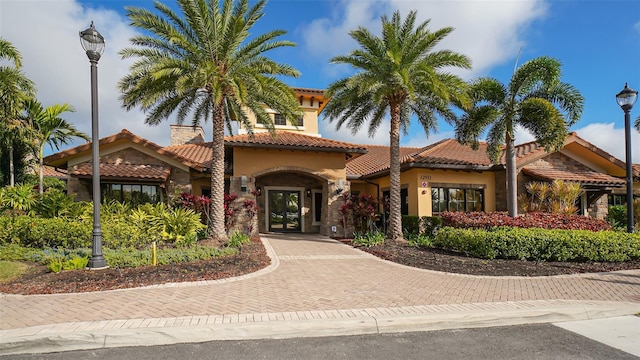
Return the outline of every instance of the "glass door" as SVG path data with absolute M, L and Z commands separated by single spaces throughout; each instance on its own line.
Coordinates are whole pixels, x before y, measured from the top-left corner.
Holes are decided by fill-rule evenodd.
M 295 191 L 269 190 L 269 231 L 278 232 L 297 232 L 301 231 L 301 220 L 300 197 L 300 191 Z

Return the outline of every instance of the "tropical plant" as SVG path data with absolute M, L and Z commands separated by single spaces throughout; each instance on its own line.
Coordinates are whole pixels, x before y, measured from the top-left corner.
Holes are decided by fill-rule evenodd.
M 276 39 L 286 32 L 279 30 L 272 31 L 249 38 L 251 29 L 262 16 L 266 1 L 260 0 L 250 7 L 249 0 L 177 0 L 179 14 L 163 3 L 155 2 L 156 14 L 144 8 L 126 7 L 127 13 L 132 25 L 147 33 L 130 39 L 134 47 L 125 49 L 120 52 L 123 59 L 137 58 L 130 69 L 130 73 L 119 81 L 123 108 L 128 110 L 140 106 L 147 114 L 145 122 L 150 125 L 156 125 L 177 111 L 177 122 L 182 123 L 191 114 L 193 126 L 211 118 L 213 131 L 211 191 L 212 196 L 211 231 L 213 237 L 226 241 L 224 206 L 224 134 L 225 124 L 230 131 L 232 120 L 240 121 L 246 128 L 251 129 L 247 111 L 252 112 L 260 123 L 265 124 L 273 132 L 273 123 L 265 108 L 270 108 L 294 123 L 303 113 L 292 89 L 281 81 L 282 76 L 298 76 L 299 72 L 289 65 L 277 63 L 264 55 L 267 51 L 296 44 Z
M 42 195 L 44 191 L 43 174 L 43 167 L 44 149 L 46 144 L 50 145 L 52 149 L 59 150 L 60 145 L 65 145 L 69 143 L 76 137 L 89 141 L 90 137 L 86 134 L 77 130 L 71 123 L 60 117 L 62 113 L 75 111 L 71 105 L 67 104 L 56 104 L 44 108 L 36 99 L 30 99 L 25 104 L 25 119 L 30 125 L 32 129 L 32 133 L 38 153 L 39 165 L 39 191 Z
M 487 152 L 491 160 L 496 164 L 500 162 L 502 149 L 506 144 L 506 169 L 507 207 L 509 215 L 513 217 L 517 215 L 517 182 L 515 144 L 515 128 L 519 125 L 533 134 L 540 145 L 544 146 L 548 152 L 556 151 L 562 147 L 568 134 L 568 129 L 579 120 L 582 113 L 584 100 L 579 91 L 571 85 L 561 81 L 561 65 L 558 60 L 548 57 L 538 57 L 525 63 L 515 71 L 508 84 L 504 85 L 494 78 L 481 78 L 472 82 L 470 90 L 473 105 L 459 120 L 456 125 L 456 137 L 461 143 L 470 145 L 477 150 L 479 146 L 478 138 L 489 128 L 487 136 Z
M 0 209 L 5 209 L 19 211 L 17 212 L 29 213 L 37 203 L 37 197 L 32 188 L 29 184 L 22 184 L 18 185 L 0 188 Z
M 557 179 L 550 183 L 544 182 L 530 182 L 524 185 L 527 192 L 521 199 L 521 203 L 520 208 L 526 212 L 546 212 L 554 214 L 575 214 L 579 210 L 576 206 L 577 199 L 581 196 L 584 191 L 579 183 L 575 182 L 570 182 Z
M 5 60 L 11 63 L 11 65 L 1 65 L 0 72 L 0 153 L 6 153 L 9 158 L 9 185 L 15 185 L 14 153 L 13 149 L 15 142 L 22 139 L 25 133 L 29 129 L 19 117 L 25 101 L 35 96 L 35 84 L 29 79 L 25 75 L 20 69 L 22 65 L 22 57 L 18 50 L 7 40 L 0 38 L 0 64 Z
M 374 135 L 388 114 L 390 118 L 390 216 L 387 238 L 394 241 L 403 241 L 401 222 L 400 183 L 400 159 L 399 152 L 400 130 L 407 134 L 412 115 L 416 116 L 427 136 L 437 127 L 436 114 L 453 123 L 456 117 L 450 105 L 468 106 L 465 83 L 458 77 L 450 73 L 451 68 L 470 68 L 470 61 L 468 57 L 449 50 L 433 50 L 454 28 L 446 27 L 432 32 L 427 28 L 429 20 L 415 26 L 417 12 L 411 11 L 403 21 L 397 10 L 390 18 L 382 16 L 382 35 L 378 37 L 362 27 L 350 32 L 351 37 L 361 46 L 348 55 L 334 57 L 331 62 L 351 65 L 357 72 L 353 75 L 330 84 L 325 96 L 330 99 L 324 111 L 325 115 L 330 122 L 337 120 L 336 128 L 340 129 L 343 124 L 354 134 L 358 132 L 365 122 L 369 122 L 368 131 L 369 137 Z

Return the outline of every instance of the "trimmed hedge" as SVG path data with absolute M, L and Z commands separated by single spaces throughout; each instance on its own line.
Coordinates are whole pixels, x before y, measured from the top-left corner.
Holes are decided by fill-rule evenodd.
M 566 230 L 530 229 L 502 227 L 491 230 L 473 229 L 461 229 L 449 227 L 445 227 L 437 231 L 433 242 L 433 246 L 461 252 L 474 257 L 489 259 L 495 258 L 546 261 L 580 261 L 621 262 L 640 258 L 640 233 L 629 234 L 624 232 L 606 231 L 596 232 L 584 230 Z
M 443 212 L 439 214 L 442 219 L 442 225 L 451 227 L 460 228 L 489 229 L 496 227 L 506 226 L 524 228 L 560 229 L 571 230 L 585 230 L 596 231 L 611 230 L 611 226 L 606 220 L 600 220 L 584 216 L 542 213 L 526 213 L 513 218 L 509 216 L 506 212 L 493 212 L 489 213 L 481 212 L 472 212 L 468 213 L 458 212 Z

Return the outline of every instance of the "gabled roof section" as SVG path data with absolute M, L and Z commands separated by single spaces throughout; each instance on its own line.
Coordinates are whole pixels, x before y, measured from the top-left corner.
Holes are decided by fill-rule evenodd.
M 585 185 L 609 186 L 618 187 L 624 185 L 627 181 L 609 175 L 594 171 L 582 170 L 575 170 L 569 171 L 552 168 L 526 168 L 526 167 L 521 170 L 527 174 L 536 178 L 550 182 L 554 180 L 561 180 L 573 182 L 578 182 Z
M 190 160 L 198 164 L 203 167 L 209 167 L 212 159 L 212 142 L 208 142 L 206 143 L 198 143 L 177 145 L 165 147 L 164 150 L 165 150 L 182 157 Z
M 336 152 L 352 154 L 365 154 L 367 150 L 365 146 L 317 137 L 286 131 L 280 131 L 273 134 L 267 132 L 261 133 L 238 135 L 225 137 L 225 146 L 232 147 L 269 148 L 280 149 L 285 149 L 326 152 Z
M 571 132 L 564 143 L 564 149 L 571 151 L 577 146 L 595 155 L 600 158 L 600 163 L 610 164 L 613 163 L 614 165 L 623 169 L 625 168 L 625 163 L 617 158 L 582 138 L 578 136 L 576 132 Z M 516 156 L 517 167 L 523 167 L 530 163 L 547 155 L 548 153 L 544 147 L 534 141 L 515 146 Z M 505 153 L 503 150 L 500 160 L 501 164 L 505 164 Z
M 140 145 L 156 152 L 160 155 L 165 156 L 182 163 L 189 167 L 202 171 L 204 169 L 200 164 L 193 161 L 176 153 L 167 151 L 158 145 L 148 140 L 138 136 L 123 128 L 119 133 L 100 139 L 99 143 L 101 147 L 123 141 L 128 141 Z M 59 152 L 48 156 L 44 158 L 44 163 L 51 166 L 65 168 L 69 158 L 71 158 L 82 155 L 91 151 L 92 142 L 89 142 L 82 145 Z
M 366 145 L 367 153 L 358 157 L 349 160 L 346 165 L 347 176 L 355 177 L 368 175 L 389 169 L 389 146 L 371 145 Z M 410 155 L 421 150 L 420 148 L 400 147 L 400 154 L 401 158 L 405 158 Z
M 490 170 L 493 166 L 486 153 L 486 144 L 481 142 L 478 150 L 474 150 L 468 146 L 462 145 L 454 139 L 445 139 L 422 148 L 400 147 L 401 165 L 403 169 L 416 167 L 440 169 L 475 170 Z M 387 173 L 390 167 L 389 146 L 367 146 L 368 153 L 352 160 L 347 163 L 347 174 L 352 177 L 373 177 Z

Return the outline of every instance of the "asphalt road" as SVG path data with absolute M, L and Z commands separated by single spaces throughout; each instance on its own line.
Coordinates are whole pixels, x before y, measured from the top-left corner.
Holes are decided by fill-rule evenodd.
M 592 359 L 612 360 L 639 359 L 632 355 L 563 329 L 550 324 L 538 324 L 503 327 L 450 330 L 391 334 L 270 340 L 219 341 L 203 343 L 170 345 L 164 346 L 119 348 L 46 354 L 4 356 L 0 359 L 58 359 L 62 360 L 111 359 L 135 359 L 139 360 L 176 359 L 300 359 L 308 360 L 323 359 L 436 359 L 440 360 L 457 359 L 532 359 L 541 360 L 548 359 L 579 360 Z

